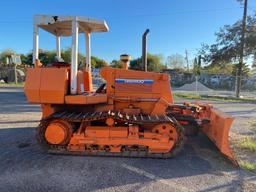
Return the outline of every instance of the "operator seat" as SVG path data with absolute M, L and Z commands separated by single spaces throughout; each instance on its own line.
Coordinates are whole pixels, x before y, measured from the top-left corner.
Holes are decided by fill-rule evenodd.
M 78 86 L 78 94 L 88 93 L 93 92 L 92 78 L 91 73 L 85 70 L 79 70 L 77 76 L 78 84 L 77 88 Z

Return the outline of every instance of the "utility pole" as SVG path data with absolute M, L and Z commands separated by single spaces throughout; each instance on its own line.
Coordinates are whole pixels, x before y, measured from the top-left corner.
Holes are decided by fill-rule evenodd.
M 236 97 L 240 97 L 241 85 L 242 69 L 243 65 L 244 49 L 245 40 L 246 26 L 247 12 L 247 8 L 248 0 L 244 0 L 244 10 L 243 14 L 242 29 L 241 38 L 240 42 L 241 42 L 240 52 L 239 56 L 240 55 L 238 67 L 237 75 L 236 79 L 237 77 L 236 93 Z
M 188 53 L 186 48 L 185 51 L 185 55 L 187 56 L 185 56 L 187 67 L 187 71 L 189 71 L 189 66 L 188 57 Z

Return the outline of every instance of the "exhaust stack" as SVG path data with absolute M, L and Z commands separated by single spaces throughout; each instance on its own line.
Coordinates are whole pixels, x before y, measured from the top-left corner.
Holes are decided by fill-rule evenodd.
M 147 36 L 150 31 L 148 28 L 144 33 L 142 37 L 142 69 L 145 71 L 147 71 Z

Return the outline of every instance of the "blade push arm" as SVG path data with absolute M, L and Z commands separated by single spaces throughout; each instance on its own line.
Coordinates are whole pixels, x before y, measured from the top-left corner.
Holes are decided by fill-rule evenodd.
M 228 138 L 230 129 L 234 118 L 223 113 L 215 109 L 211 105 L 204 103 L 185 103 L 182 105 L 172 105 L 168 107 L 167 112 L 170 115 L 174 116 L 179 123 L 185 127 L 188 125 L 193 126 L 197 128 L 201 131 L 208 136 L 208 137 L 216 146 L 220 151 L 222 153 L 230 159 L 233 163 L 237 165 L 235 158 L 230 148 Z

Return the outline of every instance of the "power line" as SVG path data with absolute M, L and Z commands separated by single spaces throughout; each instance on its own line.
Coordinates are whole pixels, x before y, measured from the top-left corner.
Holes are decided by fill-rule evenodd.
M 153 17 L 164 16 L 175 15 L 182 14 L 199 13 L 203 13 L 216 12 L 220 12 L 224 11 L 240 9 L 244 7 L 231 7 L 233 8 L 229 8 L 211 9 L 206 9 L 190 10 L 178 11 L 162 13 L 150 14 L 139 14 L 135 15 L 119 16 L 111 17 L 105 16 L 105 18 L 112 19 L 119 19 L 130 18 L 147 17 Z M 6 24 L 13 23 L 30 23 L 33 21 L 29 20 L 17 20 L 13 19 L 15 20 L 0 20 L 0 23 L 3 24 L 8 23 Z
M 226 8 L 214 9 L 208 9 L 192 10 L 188 10 L 172 12 L 161 13 L 153 14 L 143 14 L 131 15 L 123 16 L 109 17 L 106 18 L 110 19 L 118 19 L 129 18 L 136 17 L 134 18 L 141 17 L 154 17 L 161 16 L 176 15 L 181 14 L 198 13 L 203 13 L 214 12 L 218 12 L 230 10 L 242 9 L 243 7 L 239 6 L 241 7 Z

